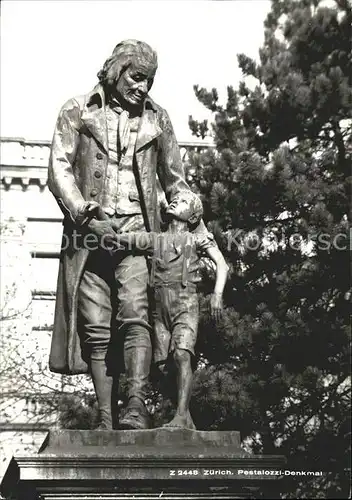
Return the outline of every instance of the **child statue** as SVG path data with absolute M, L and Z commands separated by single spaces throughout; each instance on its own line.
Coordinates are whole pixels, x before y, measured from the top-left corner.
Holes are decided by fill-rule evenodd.
M 152 313 L 154 321 L 153 356 L 155 364 L 163 371 L 167 362 L 171 360 L 175 363 L 177 376 L 177 408 L 174 418 L 163 427 L 173 427 L 195 429 L 195 425 L 190 414 L 189 407 L 193 379 L 192 362 L 197 335 L 199 315 L 199 304 L 197 292 L 197 284 L 201 279 L 199 271 L 199 259 L 204 256 L 209 257 L 216 264 L 216 281 L 210 304 L 213 319 L 218 320 L 222 311 L 222 296 L 227 277 L 228 267 L 211 233 L 193 233 L 189 231 L 198 224 L 203 214 L 203 208 L 200 198 L 189 190 L 178 194 L 166 210 L 168 225 L 167 231 L 162 233 L 135 232 L 118 234 L 117 240 L 120 248 L 147 252 L 151 255 L 150 284 L 154 292 L 154 309 Z

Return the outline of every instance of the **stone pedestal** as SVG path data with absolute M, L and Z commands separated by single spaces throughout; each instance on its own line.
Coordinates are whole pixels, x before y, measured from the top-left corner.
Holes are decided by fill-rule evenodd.
M 37 455 L 14 457 L 3 481 L 2 489 L 5 496 L 11 494 L 19 500 L 99 500 L 137 499 L 144 500 L 153 498 L 174 499 L 192 499 L 277 498 L 284 489 L 281 475 L 274 473 L 283 468 L 285 460 L 283 456 L 266 456 L 250 455 L 241 449 L 239 432 L 227 431 L 198 431 L 175 429 L 155 429 L 143 431 L 65 431 L 49 432 Z

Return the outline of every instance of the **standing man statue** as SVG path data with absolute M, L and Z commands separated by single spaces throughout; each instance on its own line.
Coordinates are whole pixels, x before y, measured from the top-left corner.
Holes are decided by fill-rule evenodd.
M 144 255 L 135 251 L 111 252 L 107 249 L 114 244 L 116 232 L 137 231 L 158 231 L 157 183 L 161 186 L 169 203 L 178 192 L 189 189 L 185 179 L 179 149 L 168 114 L 148 96 L 157 68 L 157 56 L 148 44 L 134 40 L 127 40 L 118 44 L 98 74 L 99 84 L 88 94 L 70 99 L 62 107 L 55 128 L 49 165 L 48 184 L 64 215 L 64 233 L 58 280 L 54 326 L 50 356 L 50 370 L 65 374 L 90 373 L 94 384 L 100 415 L 99 429 L 112 429 L 112 407 L 114 371 L 117 361 L 112 346 L 116 340 L 122 340 L 128 393 L 128 403 L 124 417 L 119 421 L 120 428 L 144 429 L 149 427 L 149 417 L 144 403 L 151 360 L 151 347 L 147 289 L 148 277 L 147 261 Z M 94 249 L 88 243 L 94 241 L 93 235 L 100 244 Z M 98 209 L 101 217 L 94 217 Z

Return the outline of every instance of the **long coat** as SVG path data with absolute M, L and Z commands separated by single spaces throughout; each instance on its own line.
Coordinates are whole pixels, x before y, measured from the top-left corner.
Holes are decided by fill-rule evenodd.
M 99 83 L 89 94 L 71 99 L 65 103 L 59 114 L 54 133 L 48 171 L 48 185 L 64 214 L 63 244 L 60 257 L 54 324 L 49 363 L 50 371 L 66 374 L 86 373 L 88 369 L 87 361 L 83 354 L 77 320 L 78 289 L 87 259 L 89 250 L 83 247 L 77 248 L 77 236 L 73 245 L 73 231 L 80 231 L 82 205 L 89 200 L 100 202 L 108 163 L 108 142 L 104 92 Z M 137 135 L 134 157 L 134 168 L 141 206 L 147 230 L 151 231 L 158 230 L 157 221 L 157 177 L 166 196 L 167 201 L 171 201 L 177 192 L 189 188 L 184 179 L 184 171 L 177 142 L 167 112 L 155 103 L 148 97 L 145 101 Z

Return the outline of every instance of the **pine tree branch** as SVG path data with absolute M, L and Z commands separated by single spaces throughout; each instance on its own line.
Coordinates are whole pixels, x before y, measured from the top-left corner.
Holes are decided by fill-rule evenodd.
M 352 8 L 350 2 L 349 4 L 349 0 L 335 0 L 335 2 L 340 9 L 346 11 L 347 14 L 351 14 L 352 12 Z
M 346 167 L 346 152 L 343 137 L 340 126 L 337 119 L 333 119 L 335 120 L 332 120 L 332 126 L 335 136 L 335 143 L 338 150 L 338 158 L 339 168 L 343 171 L 345 171 Z M 346 170 L 346 174 L 348 175 L 348 173 Z
M 307 401 L 311 401 L 316 403 L 315 406 L 314 411 L 307 416 L 304 421 L 300 423 L 300 427 L 304 428 L 306 425 L 314 416 L 321 415 L 324 410 L 331 401 L 331 399 L 337 395 L 337 391 L 340 386 L 346 379 L 346 375 L 344 374 L 339 377 L 334 387 L 330 386 L 325 389 L 319 393 L 319 396 L 315 395 L 311 395 L 302 402 L 302 405 L 298 405 L 298 409 L 307 405 Z M 332 391 L 327 400 L 322 404 L 323 398 L 325 393 L 329 393 Z

